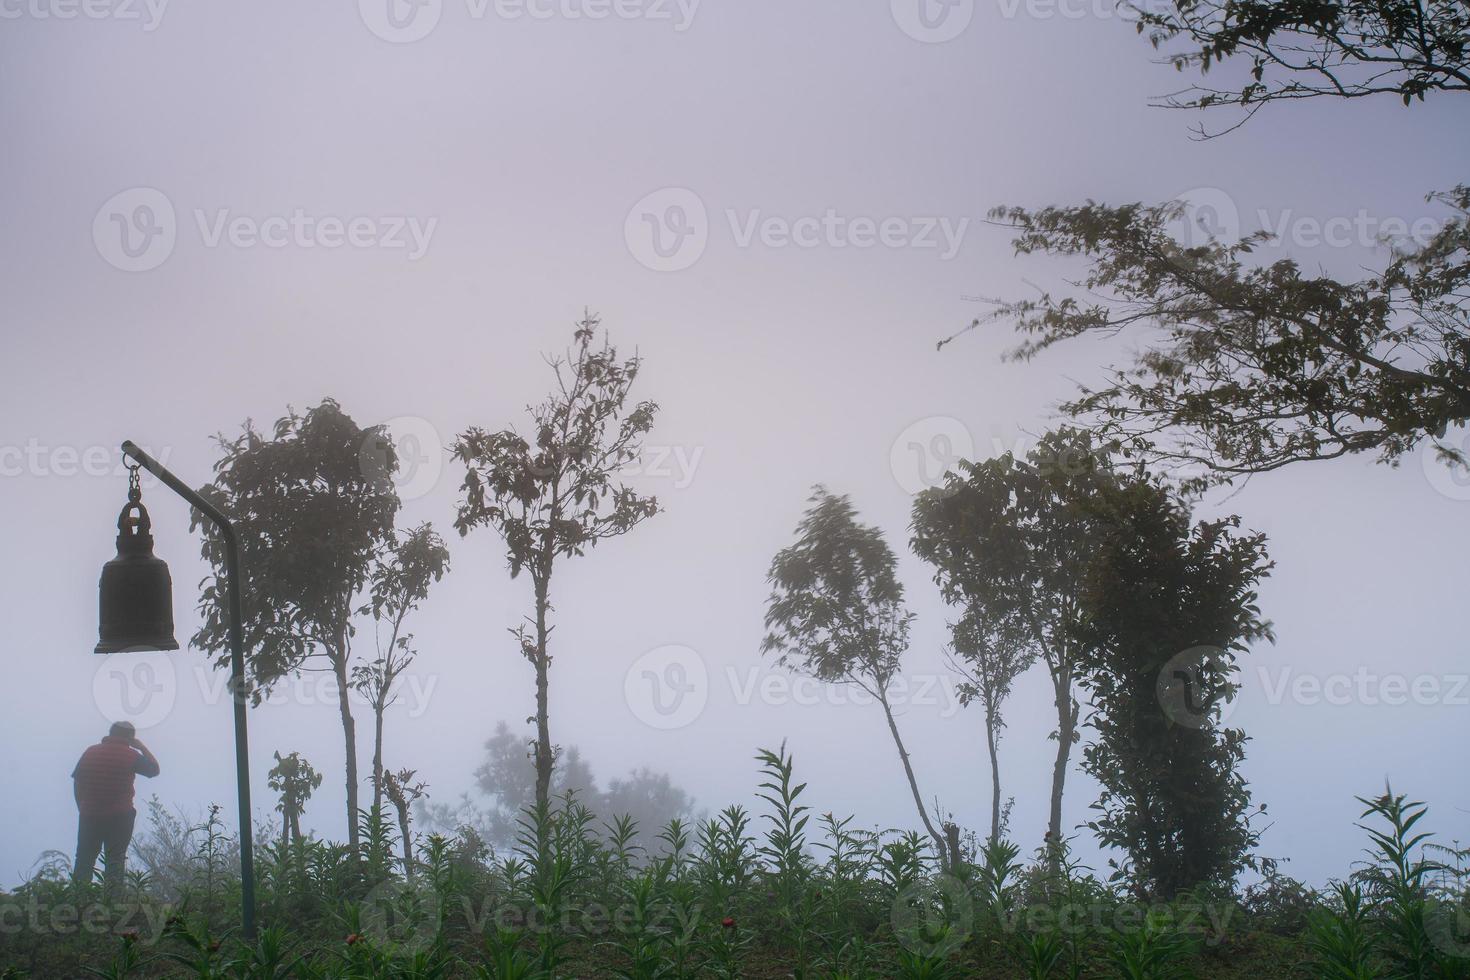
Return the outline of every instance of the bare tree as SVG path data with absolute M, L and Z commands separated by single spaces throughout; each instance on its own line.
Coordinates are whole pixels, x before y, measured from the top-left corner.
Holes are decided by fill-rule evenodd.
M 1011 625 L 989 621 L 977 614 L 968 613 L 952 626 L 951 667 L 964 678 L 958 689 L 961 703 L 967 705 L 978 701 L 983 709 L 987 748 L 991 770 L 992 797 L 990 838 L 993 843 L 1001 838 L 1002 791 L 998 754 L 998 744 L 1004 724 L 1002 708 L 1011 691 L 1012 683 L 1036 661 L 1036 650 L 1026 643 L 1023 633 Z
M 412 664 L 417 654 L 412 645 L 413 636 L 403 631 L 406 618 L 426 597 L 430 586 L 442 578 L 449 566 L 449 552 L 439 536 L 428 523 L 415 527 L 402 539 L 395 538 L 388 548 L 384 559 L 374 569 L 371 585 L 371 600 L 367 607 L 380 627 L 386 625 L 388 633 L 385 643 L 379 633 L 379 655 L 371 664 L 359 665 L 354 670 L 354 683 L 363 694 L 374 714 L 373 786 L 375 811 L 382 808 L 384 766 L 383 762 L 384 716 L 387 708 L 397 700 L 397 680 Z

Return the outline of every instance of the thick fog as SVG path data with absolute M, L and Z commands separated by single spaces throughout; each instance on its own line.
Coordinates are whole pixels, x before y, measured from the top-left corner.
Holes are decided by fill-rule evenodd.
M 0 0 L 0 288 L 4 318 L 0 432 L 5 683 L 0 688 L 7 785 L 0 886 L 21 881 L 44 851 L 75 844 L 71 766 L 104 731 L 122 690 L 97 655 L 97 581 L 128 486 L 116 446 L 132 438 L 194 486 L 212 479 L 214 437 L 334 398 L 361 425 L 388 422 L 406 457 L 400 527 L 431 520 L 449 542 L 454 566 L 410 623 L 421 654 L 387 720 L 387 764 L 416 769 L 439 804 L 468 791 L 498 721 L 528 732 L 533 675 L 508 632 L 530 609 L 530 584 L 509 578 L 499 538 L 451 529 L 463 471 L 446 449 L 466 426 L 517 426 L 553 383 L 542 353 L 562 349 L 586 307 L 645 365 L 633 392 L 661 407 L 634 484 L 659 497 L 663 513 L 556 573 L 551 705 L 554 741 L 578 747 L 602 785 L 642 765 L 666 773 L 707 811 L 753 797 L 756 749 L 787 743 L 814 807 L 885 828 L 917 823 L 880 709 L 788 678 L 759 655 L 769 560 L 790 540 L 813 483 L 850 495 L 863 518 L 887 532 L 916 618 L 899 715 L 923 791 L 966 828 L 987 826 L 990 782 L 979 708 L 960 708 L 943 657 L 951 611 L 907 545 L 911 498 L 950 461 L 1020 448 L 1055 420 L 1055 404 L 1128 352 L 1128 340 L 1063 347 L 1026 364 L 1000 360 L 1015 338 L 996 324 L 935 347 L 984 312 L 983 298 L 1018 297 L 1076 270 L 1012 253 L 1007 233 L 984 220 L 992 206 L 1191 198 L 1229 235 L 1267 227 L 1283 239 L 1264 252 L 1343 276 L 1383 261 L 1374 238 L 1442 216 L 1423 196 L 1461 179 L 1470 133 L 1455 103 L 1279 104 L 1218 140 L 1191 140 L 1195 116 L 1148 106 L 1181 80 L 1107 3 L 958 3 L 936 28 L 889 2 L 428 3 L 408 20 L 385 18 L 381 4 L 67 4 Z M 1291 856 L 1288 873 L 1318 884 L 1358 856 L 1357 797 L 1393 787 L 1432 804 L 1431 829 L 1462 839 L 1470 793 L 1463 771 L 1470 703 L 1464 630 L 1470 485 L 1417 454 L 1393 470 L 1363 458 L 1293 467 L 1207 498 L 1204 512 L 1232 512 L 1268 536 L 1276 566 L 1260 597 L 1278 638 L 1243 657 L 1243 691 L 1229 720 L 1252 736 L 1243 772 L 1266 811 L 1260 853 Z M 211 801 L 235 807 L 231 708 L 203 654 L 189 650 L 148 658 L 151 705 L 138 727 L 163 769 L 137 789 L 196 817 Z M 265 777 L 275 752 L 301 751 L 327 778 L 304 815 L 310 830 L 343 835 L 342 738 L 333 692 L 313 673 L 249 713 L 256 819 L 275 819 Z M 1001 754 L 1013 836 L 1029 851 L 1045 831 L 1055 715 L 1040 667 L 1011 696 Z M 197 584 L 206 572 L 185 505 L 150 478 L 143 483 L 159 554 L 171 564 L 179 639 L 197 629 Z M 1064 822 L 1083 822 L 1095 793 L 1073 755 Z M 359 756 L 371 758 L 371 712 L 358 705 Z M 1078 845 L 1089 864 L 1103 861 L 1085 830 Z

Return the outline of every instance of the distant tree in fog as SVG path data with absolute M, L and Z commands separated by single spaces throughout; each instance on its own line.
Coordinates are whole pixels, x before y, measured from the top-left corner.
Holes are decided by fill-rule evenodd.
M 642 362 L 636 355 L 624 361 L 606 339 L 596 347 L 599 319 L 589 314 L 577 325 L 570 350 L 549 360 L 556 382 L 554 391 L 539 405 L 529 408 L 533 430 L 524 436 L 512 429 L 489 431 L 473 426 L 460 434 L 452 447 L 455 457 L 467 467 L 455 527 L 463 536 L 480 527 L 492 527 L 505 544 L 512 579 L 527 571 L 533 587 L 533 613 L 513 632 L 519 652 L 534 668 L 536 736 L 532 744 L 535 766 L 535 800 L 544 804 L 551 798 L 556 752 L 549 730 L 549 707 L 551 583 L 557 560 L 580 556 L 603 540 L 622 535 L 658 511 L 656 498 L 640 496 L 616 480 L 619 471 L 640 457 L 642 437 L 650 430 L 657 407 L 650 401 L 628 406 L 629 394 Z
M 460 826 L 472 827 L 484 840 L 497 847 L 509 847 L 516 839 L 518 819 L 536 803 L 536 770 L 533 757 L 528 753 L 525 740 L 502 721 L 486 742 L 483 761 L 475 772 L 477 796 L 465 795 L 456 806 L 437 804 L 423 806 L 423 821 L 439 830 L 450 831 Z M 668 775 L 640 767 L 622 779 L 612 779 L 606 792 L 599 790 L 593 771 L 574 744 L 563 749 L 553 774 L 551 790 L 553 799 L 571 793 L 608 824 L 618 816 L 631 816 L 638 822 L 640 839 L 648 843 L 672 817 L 689 818 L 695 805 L 689 794 L 673 783 Z
M 897 727 L 888 690 L 907 648 L 912 615 L 905 606 L 903 588 L 895 576 L 896 558 L 877 528 L 861 524 L 847 496 L 835 496 L 819 485 L 809 500 L 810 505 L 797 527 L 797 542 L 774 556 L 768 576 L 772 591 L 767 606 L 762 652 L 776 655 L 776 663 L 828 683 L 853 685 L 873 697 L 882 708 L 920 818 L 944 862 L 950 858 L 946 838 L 935 825 L 923 803 L 909 755 Z
M 490 805 L 482 810 L 485 819 L 483 830 L 492 843 L 503 844 L 515 839 L 517 823 L 525 809 L 534 805 L 537 799 L 537 772 L 534 755 L 528 753 L 526 740 L 502 722 L 497 725 L 495 734 L 486 740 L 484 759 L 475 771 L 476 787 Z M 596 791 L 593 773 L 575 745 L 561 751 L 549 791 L 553 798 L 572 793 L 589 806 Z
M 648 842 L 674 818 L 688 818 L 692 813 L 695 803 L 688 793 L 673 783 L 669 775 L 641 767 L 632 771 L 627 777 L 610 779 L 607 790 L 598 795 L 596 809 L 606 822 L 622 816 L 631 817 L 636 823 L 643 841 Z

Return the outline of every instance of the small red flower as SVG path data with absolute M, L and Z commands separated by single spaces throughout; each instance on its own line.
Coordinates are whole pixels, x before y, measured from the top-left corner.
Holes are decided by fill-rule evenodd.
M 733 929 L 736 924 L 734 917 L 725 917 L 721 923 L 722 927 L 726 929 Z
M 358 933 L 352 933 L 346 937 L 345 942 L 349 945 L 354 945 L 362 940 L 363 936 Z

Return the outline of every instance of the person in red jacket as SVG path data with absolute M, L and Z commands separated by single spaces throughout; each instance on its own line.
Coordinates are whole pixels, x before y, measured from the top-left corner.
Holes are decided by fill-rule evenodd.
M 123 720 L 112 725 L 108 735 L 84 751 L 73 772 L 74 794 L 79 814 L 77 851 L 73 874 L 74 882 L 91 882 L 99 853 L 104 853 L 104 889 L 114 894 L 122 882 L 127 850 L 130 844 L 136 815 L 133 804 L 135 776 L 156 777 L 160 771 L 158 762 L 148 748 L 137 739 L 134 725 Z

